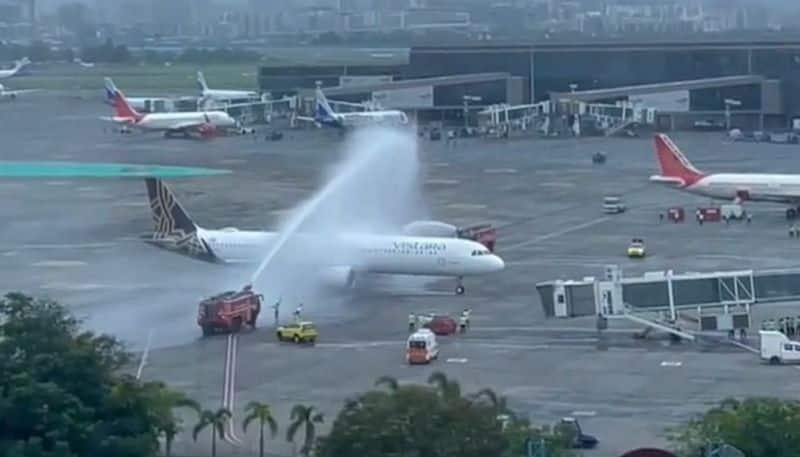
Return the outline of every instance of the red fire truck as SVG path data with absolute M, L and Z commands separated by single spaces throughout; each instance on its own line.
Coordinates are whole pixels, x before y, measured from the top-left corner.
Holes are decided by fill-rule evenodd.
M 240 291 L 230 291 L 205 299 L 199 304 L 197 321 L 202 330 L 204 336 L 208 336 L 218 332 L 223 333 L 237 332 L 245 325 L 255 328 L 263 297 L 253 292 L 251 286 L 247 285 Z

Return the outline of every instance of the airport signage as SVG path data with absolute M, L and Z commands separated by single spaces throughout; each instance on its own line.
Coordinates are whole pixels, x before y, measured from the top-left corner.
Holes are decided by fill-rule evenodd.
M 636 107 L 653 109 L 659 112 L 688 112 L 690 109 L 690 97 L 688 89 L 675 91 L 637 95 L 629 97 L 630 102 Z
M 390 109 L 406 109 L 429 108 L 433 107 L 433 86 L 427 86 L 397 89 L 388 90 L 374 91 L 372 95 L 372 100 L 383 108 Z

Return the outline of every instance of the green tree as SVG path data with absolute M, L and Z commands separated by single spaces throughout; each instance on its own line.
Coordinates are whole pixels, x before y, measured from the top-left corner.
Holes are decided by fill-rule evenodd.
M 691 456 L 701 455 L 702 450 L 711 445 L 724 443 L 736 447 L 749 457 L 783 457 L 796 456 L 800 447 L 800 402 L 793 400 L 785 400 L 774 398 L 750 398 L 744 400 L 726 399 L 718 406 L 676 428 L 669 431 L 668 437 L 680 455 Z
M 166 457 L 171 456 L 172 450 L 172 445 L 176 436 L 182 429 L 182 420 L 175 415 L 176 410 L 181 409 L 187 409 L 192 411 L 199 416 L 201 413 L 201 406 L 182 392 L 172 391 L 165 389 L 163 383 L 157 382 L 148 384 L 150 388 L 150 399 L 152 403 L 158 431 L 164 438 L 164 453 Z
M 445 400 L 453 400 L 461 398 L 461 388 L 458 382 L 450 379 L 442 372 L 437 371 L 437 372 L 432 373 L 428 379 L 428 383 L 434 386 Z
M 23 455 L 65 457 L 89 455 L 135 457 L 151 456 L 157 454 L 160 429 L 169 419 L 160 418 L 154 397 L 166 395 L 169 390 L 163 384 L 145 383 L 119 373 L 130 359 L 129 355 L 114 338 L 81 331 L 79 322 L 57 303 L 49 300 L 38 300 L 13 292 L 0 299 L 0 457 Z
M 397 379 L 393 377 L 387 376 L 382 376 L 375 381 L 375 386 L 378 387 L 384 386 L 391 392 L 396 392 L 399 388 L 399 383 Z
M 245 407 L 246 415 L 243 422 L 243 428 L 245 432 L 251 422 L 257 420 L 259 424 L 259 457 L 264 457 L 264 434 L 265 426 L 269 427 L 271 437 L 274 438 L 278 429 L 277 423 L 272 413 L 271 408 L 268 404 L 252 401 Z
M 321 424 L 324 420 L 323 415 L 315 410 L 314 406 L 309 406 L 298 404 L 292 409 L 290 417 L 291 423 L 287 431 L 286 439 L 290 442 L 294 443 L 294 439 L 300 428 L 304 428 L 304 436 L 303 445 L 300 452 L 303 456 L 308 456 L 313 448 L 316 438 L 316 424 Z
M 225 434 L 225 428 L 233 415 L 227 408 L 221 408 L 215 411 L 207 410 L 202 411 L 198 421 L 193 430 L 193 438 L 196 442 L 199 434 L 208 427 L 211 427 L 211 456 L 216 457 L 216 447 L 217 437 L 224 440 Z

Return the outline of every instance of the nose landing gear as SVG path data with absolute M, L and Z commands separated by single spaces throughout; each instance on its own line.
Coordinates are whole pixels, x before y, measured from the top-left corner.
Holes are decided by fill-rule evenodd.
M 462 295 L 465 293 L 465 289 L 463 285 L 462 280 L 464 278 L 459 277 L 458 280 L 457 286 L 455 290 L 456 295 Z

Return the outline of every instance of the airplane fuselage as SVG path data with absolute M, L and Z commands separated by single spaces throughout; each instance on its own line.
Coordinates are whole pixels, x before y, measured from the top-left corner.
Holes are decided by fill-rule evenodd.
M 684 186 L 678 185 L 673 186 L 695 194 L 723 200 L 731 200 L 739 199 L 744 200 L 795 204 L 800 203 L 800 175 L 776 174 L 757 174 L 719 173 L 705 176 L 693 183 Z
M 505 264 L 499 257 L 491 253 L 481 244 L 467 239 L 356 234 L 333 235 L 335 239 L 308 234 L 300 234 L 290 240 L 288 251 L 293 251 L 292 244 L 301 244 L 303 252 L 311 252 L 308 257 L 315 257 L 314 252 L 320 253 L 318 257 L 330 266 L 347 265 L 357 271 L 382 274 L 392 274 L 446 276 L 469 276 L 503 270 Z M 280 235 L 275 232 L 219 230 L 198 229 L 197 236 L 220 260 L 231 262 L 260 262 Z
M 219 101 L 244 100 L 260 98 L 260 96 L 257 92 L 251 91 L 230 90 L 208 89 L 203 91 L 202 95 L 204 99 Z
M 201 125 L 207 123 L 211 124 L 218 128 L 228 128 L 236 126 L 236 121 L 226 113 L 221 111 L 211 111 L 207 112 L 189 112 L 167 113 L 155 113 L 145 114 L 139 120 L 124 118 L 114 118 L 119 122 L 124 122 L 143 130 L 167 131 L 172 130 L 180 130 L 192 125 Z

